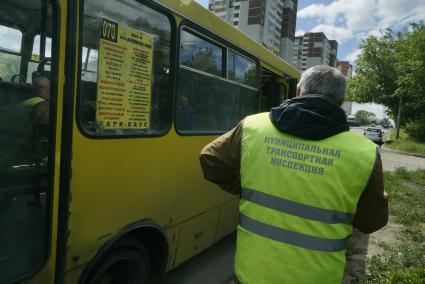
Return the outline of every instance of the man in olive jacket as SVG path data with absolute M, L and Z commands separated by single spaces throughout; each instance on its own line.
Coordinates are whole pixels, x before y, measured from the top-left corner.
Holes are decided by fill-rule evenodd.
M 233 129 L 206 146 L 201 152 L 200 161 L 206 179 L 216 184 L 229 193 L 241 195 L 240 210 L 240 222 L 238 227 L 235 266 L 236 283 L 341 283 L 345 264 L 345 248 L 353 226 L 365 233 L 371 233 L 386 225 L 388 218 L 388 203 L 383 184 L 382 164 L 377 147 L 367 139 L 349 130 L 344 111 L 340 107 L 345 98 L 346 79 L 337 69 L 327 66 L 316 66 L 303 73 L 297 89 L 297 97 L 286 101 L 269 112 L 247 117 Z

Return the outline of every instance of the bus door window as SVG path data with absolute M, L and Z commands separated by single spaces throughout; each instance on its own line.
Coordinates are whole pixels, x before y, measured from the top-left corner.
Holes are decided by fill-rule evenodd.
M 171 121 L 171 86 L 170 81 L 171 45 L 171 38 L 172 28 L 170 20 L 165 14 L 136 1 L 124 0 L 119 1 L 85 0 L 84 5 L 84 13 L 82 33 L 82 45 L 80 67 L 79 105 L 78 113 L 80 129 L 91 136 L 105 136 L 109 137 L 127 135 L 140 136 L 163 135 L 167 130 Z
M 263 71 L 262 84 L 262 88 L 260 108 L 260 112 L 268 112 L 273 107 L 279 106 L 286 98 L 287 94 L 286 86 L 281 82 L 282 78 L 277 77 L 274 73 L 265 69 Z
M 46 62 L 34 57 L 32 51 L 36 48 L 40 49 L 40 42 L 37 47 L 33 43 L 35 37 L 42 34 L 52 36 L 52 6 L 46 0 L 40 1 L 23 0 L 18 2 L 11 0 L 5 0 L 0 2 L 0 78 L 0 147 L 0 283 L 10 283 L 39 270 L 47 257 L 49 224 L 50 213 L 48 209 L 50 205 L 51 189 L 49 185 L 50 175 L 48 169 L 50 140 L 49 130 L 51 89 L 50 84 L 50 72 Z M 43 52 L 50 55 L 51 41 L 44 41 Z
M 232 128 L 244 117 L 257 111 L 258 107 L 258 68 L 255 62 L 219 44 L 208 38 L 198 34 L 188 28 L 182 28 L 180 36 L 180 64 L 178 81 L 175 128 L 179 134 L 199 134 L 222 133 Z
M 51 49 L 52 41 L 50 37 L 46 37 L 45 42 L 45 55 L 43 56 L 40 55 L 40 35 L 36 35 L 34 38 L 33 42 L 33 46 L 30 60 L 28 66 L 27 77 L 26 82 L 31 83 L 33 78 L 33 74 L 36 75 L 37 69 L 40 69 L 40 71 L 50 71 L 51 67 L 50 63 L 51 62 L 46 60 L 47 59 L 51 57 Z M 48 61 L 44 64 L 39 62 L 45 59 L 44 61 Z M 48 74 L 48 72 L 45 73 Z

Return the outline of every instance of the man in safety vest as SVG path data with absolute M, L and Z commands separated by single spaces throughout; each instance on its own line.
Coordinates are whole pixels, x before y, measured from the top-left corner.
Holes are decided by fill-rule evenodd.
M 32 84 L 34 93 L 32 96 L 17 103 L 3 106 L 0 106 L 0 172 L 5 168 L 11 166 L 15 163 L 26 162 L 35 158 L 39 159 L 45 157 L 48 153 L 36 153 L 35 149 L 41 145 L 37 145 L 41 142 L 37 141 L 40 137 L 41 133 L 37 132 L 46 132 L 49 122 L 50 81 L 47 77 L 40 75 L 34 77 Z
M 316 66 L 303 73 L 297 89 L 297 97 L 283 102 L 279 107 L 272 108 L 270 112 L 248 116 L 233 129 L 206 146 L 201 152 L 200 161 L 206 178 L 228 192 L 240 195 L 240 220 L 237 232 L 237 246 L 235 260 L 236 283 L 289 283 L 293 284 L 314 283 L 334 284 L 341 283 L 345 266 L 345 255 L 347 240 L 352 233 L 352 225 L 365 233 L 371 233 L 386 225 L 388 218 L 388 203 L 383 184 L 382 163 L 376 145 L 360 135 L 349 131 L 344 111 L 340 107 L 345 97 L 346 79 L 337 69 L 326 66 Z

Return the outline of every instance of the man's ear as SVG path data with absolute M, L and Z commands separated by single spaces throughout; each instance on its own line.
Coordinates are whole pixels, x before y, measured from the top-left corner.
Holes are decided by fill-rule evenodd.
M 300 96 L 301 92 L 300 88 L 297 88 L 296 93 L 296 97 Z
M 344 95 L 343 97 L 341 97 L 340 101 L 340 105 L 338 106 L 343 106 L 341 105 L 345 102 L 346 98 Z

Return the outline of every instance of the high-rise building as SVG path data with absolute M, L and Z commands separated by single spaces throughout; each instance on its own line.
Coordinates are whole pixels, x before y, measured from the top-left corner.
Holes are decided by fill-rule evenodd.
M 298 0 L 209 0 L 209 10 L 213 12 L 218 16 L 227 21 L 237 28 L 251 36 L 273 52 L 281 57 L 288 62 L 292 62 L 293 44 L 295 35 L 296 19 Z
M 336 40 L 328 40 L 326 36 L 322 31 L 317 33 L 305 33 L 304 36 L 295 37 L 293 50 L 293 58 L 292 62 L 299 70 L 304 71 L 311 67 L 318 65 L 326 65 L 330 66 L 335 67 L 336 65 L 337 52 L 338 44 Z
M 336 67 L 337 57 L 338 42 L 335 40 L 329 40 L 330 49 L 329 62 L 329 66 Z
M 353 68 L 349 61 L 337 61 L 336 64 L 336 68 L 338 68 L 344 76 L 349 77 L 351 77 Z M 352 102 L 347 101 L 345 102 L 344 102 L 342 106 L 341 106 L 347 115 L 347 116 L 351 114 L 352 110 Z
M 290 63 L 292 59 L 293 55 L 293 46 L 295 38 L 296 22 L 298 0 L 291 0 L 287 1 L 284 1 L 284 7 L 282 15 L 281 39 L 280 42 L 280 56 Z
M 343 74 L 348 77 L 351 77 L 352 75 L 353 70 L 353 66 L 351 65 L 349 61 L 337 61 L 336 66 L 341 72 Z

